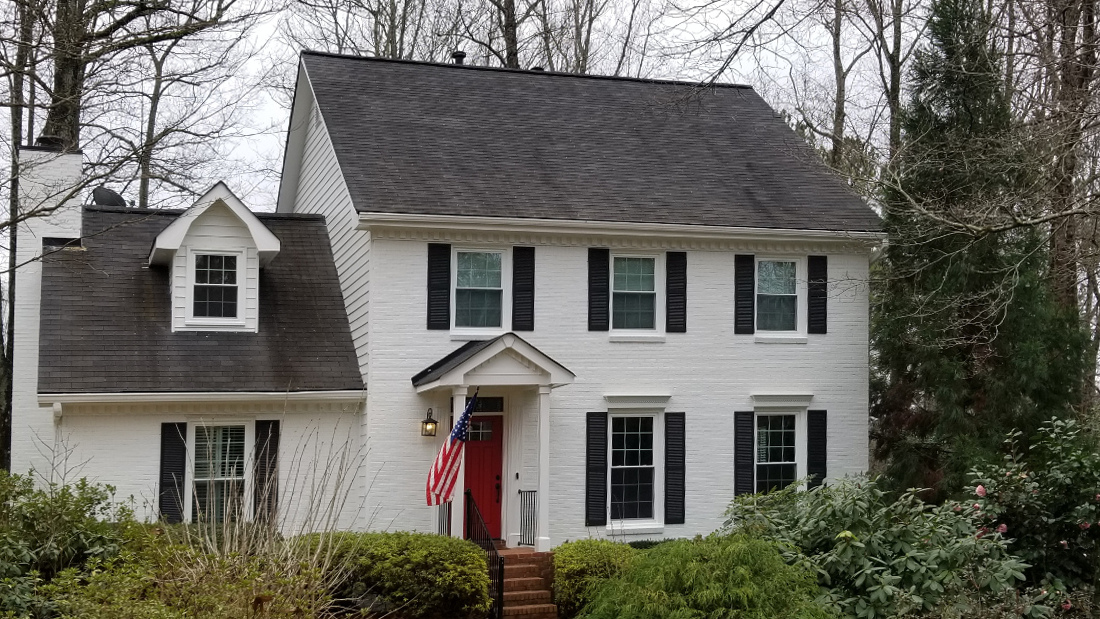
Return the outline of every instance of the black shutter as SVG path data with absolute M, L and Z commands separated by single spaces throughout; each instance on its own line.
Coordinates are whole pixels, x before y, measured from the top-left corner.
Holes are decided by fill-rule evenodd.
M 609 248 L 589 248 L 589 277 L 588 284 L 589 318 L 588 331 L 609 331 L 610 282 L 610 259 Z
M 808 485 L 812 488 L 821 485 L 827 475 L 827 411 L 821 410 L 809 410 L 807 420 L 807 473 L 811 478 Z
M 686 463 L 685 442 L 685 413 L 665 413 L 665 524 L 683 524 L 685 520 L 685 467 Z
M 687 306 L 687 265 L 686 252 L 666 252 L 666 285 L 667 289 L 666 310 L 666 331 L 672 333 L 686 333 Z
M 254 509 L 255 519 L 260 522 L 274 522 L 277 514 L 278 488 L 277 466 L 280 436 L 280 422 L 276 420 L 257 420 L 255 428 L 254 487 Z
M 808 334 L 827 334 L 827 273 L 828 269 L 827 256 L 808 256 Z
M 535 253 L 535 247 L 518 247 L 513 247 L 513 280 L 512 331 L 534 331 Z
M 451 246 L 447 244 L 428 243 L 427 297 L 427 329 L 432 330 L 450 330 Z
M 589 412 L 587 416 L 586 459 L 586 507 L 585 526 L 600 526 L 607 524 L 607 430 L 608 416 L 606 412 Z
M 734 334 L 754 334 L 755 260 L 754 255 L 740 255 L 735 256 L 734 282 L 735 290 L 735 317 Z
M 755 419 L 755 412 L 749 412 L 735 412 L 735 424 L 734 433 L 735 453 L 734 458 L 735 472 L 735 482 L 734 486 L 735 495 L 755 493 L 754 425 Z
M 161 436 L 159 498 L 159 509 L 161 518 L 168 523 L 175 524 L 183 522 L 184 506 L 184 496 L 187 459 L 187 423 L 161 423 Z

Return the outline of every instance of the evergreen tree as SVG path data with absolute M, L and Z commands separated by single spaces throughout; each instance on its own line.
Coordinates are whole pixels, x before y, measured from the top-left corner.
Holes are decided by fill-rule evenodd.
M 1085 335 L 1076 315 L 1056 305 L 1047 284 L 1045 230 L 1023 227 L 990 234 L 970 234 L 955 223 L 994 209 L 1009 212 L 1039 198 L 1039 168 L 1028 149 L 1024 129 L 1013 120 L 1002 79 L 1001 58 L 991 31 L 991 19 L 982 0 L 935 0 L 928 24 L 930 44 L 918 53 L 911 76 L 911 98 L 902 117 L 904 141 L 883 192 L 885 228 L 891 237 L 876 270 L 872 302 L 872 401 L 876 455 L 897 487 L 932 487 L 940 496 L 965 484 L 969 464 L 1000 446 L 1000 436 L 1015 426 L 1030 435 L 1044 419 L 1071 411 L 1086 377 Z

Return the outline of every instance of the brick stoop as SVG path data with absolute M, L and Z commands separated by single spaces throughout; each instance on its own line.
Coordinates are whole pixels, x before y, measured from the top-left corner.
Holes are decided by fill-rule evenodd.
M 527 619 L 557 619 L 557 607 L 553 604 L 551 591 L 553 576 L 552 553 L 538 553 L 529 548 L 511 548 L 501 550 L 500 554 L 504 557 L 504 591 L 503 616 Z

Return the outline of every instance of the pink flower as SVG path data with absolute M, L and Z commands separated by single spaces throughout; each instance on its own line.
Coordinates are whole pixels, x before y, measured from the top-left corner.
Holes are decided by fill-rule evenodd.
M 1100 494 L 1097 494 L 1095 498 L 1096 498 L 1097 501 L 1100 501 Z
M 985 527 L 981 527 L 976 535 L 976 539 L 981 539 L 988 531 L 989 530 Z
M 961 506 L 957 504 L 953 507 L 953 509 L 956 513 L 957 512 L 961 511 Z
M 1060 543 L 1063 549 L 1068 549 L 1068 542 L 1064 540 L 1063 539 Z
M 1067 611 L 1071 609 L 1072 605 L 1070 601 L 1066 600 L 1062 605 L 1063 610 Z
M 976 488 L 976 492 L 977 496 L 981 497 L 985 497 L 987 495 L 987 491 L 983 485 L 978 485 Z
M 1080 524 L 1079 522 L 1079 526 L 1082 530 L 1086 530 L 1092 525 L 1088 522 L 1081 522 Z
M 1001 523 L 1003 524 L 998 525 L 996 529 L 997 533 L 1006 533 L 1008 529 L 1007 524 Z

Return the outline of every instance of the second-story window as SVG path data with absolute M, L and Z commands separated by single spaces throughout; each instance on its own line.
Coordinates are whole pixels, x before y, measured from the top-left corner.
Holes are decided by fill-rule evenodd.
M 193 317 L 237 318 L 238 289 L 237 284 L 237 257 L 232 255 L 198 254 L 195 258 Z
M 455 292 L 455 327 L 498 328 L 502 326 L 503 279 L 502 274 L 502 253 L 483 251 L 458 251 L 457 256 L 457 270 Z
M 652 257 L 639 257 L 615 256 L 613 260 L 612 285 L 612 329 L 656 329 L 656 294 L 655 267 L 656 259 Z
M 796 261 L 776 260 L 758 260 L 757 265 L 757 284 L 756 329 L 762 331 L 796 331 L 798 327 L 797 276 L 797 265 Z

